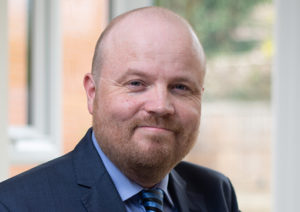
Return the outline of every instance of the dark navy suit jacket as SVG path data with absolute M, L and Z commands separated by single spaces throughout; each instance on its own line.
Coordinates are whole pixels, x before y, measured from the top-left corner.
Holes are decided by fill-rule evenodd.
M 124 205 L 92 142 L 91 136 L 93 131 L 90 129 L 73 151 L 61 157 L 32 169 L 8 180 L 0 183 L 0 211 L 4 212 L 8 211 L 13 212 L 125 212 L 126 210 Z M 212 170 L 185 162 L 181 162 L 171 171 L 169 181 L 169 187 L 172 198 L 179 211 L 186 212 L 234 212 L 238 211 L 237 203 L 235 193 L 231 184 L 228 178 L 221 174 Z

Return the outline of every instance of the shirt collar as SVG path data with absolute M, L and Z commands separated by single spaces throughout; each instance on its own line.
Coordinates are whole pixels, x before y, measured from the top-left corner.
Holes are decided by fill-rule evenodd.
M 100 147 L 93 132 L 92 135 L 92 140 L 95 147 L 98 153 L 102 160 L 104 165 L 110 176 L 117 190 L 118 191 L 123 202 L 129 199 L 144 189 L 144 188 L 137 184 L 133 181 L 127 178 L 110 160 L 104 153 Z M 174 206 L 173 202 L 168 191 L 168 187 L 169 175 L 167 175 L 162 179 L 163 180 L 154 187 L 159 188 L 161 188 L 164 192 L 166 195 L 167 199 L 172 206 Z

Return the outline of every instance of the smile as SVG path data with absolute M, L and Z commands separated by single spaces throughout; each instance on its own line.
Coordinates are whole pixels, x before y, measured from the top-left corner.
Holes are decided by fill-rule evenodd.
M 158 132 L 156 133 L 163 132 L 174 132 L 170 129 L 164 128 L 165 127 L 153 126 L 138 126 L 137 128 L 143 129 L 149 131 Z

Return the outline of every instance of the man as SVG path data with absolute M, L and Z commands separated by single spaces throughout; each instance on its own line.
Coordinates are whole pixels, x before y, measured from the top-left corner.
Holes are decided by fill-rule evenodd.
M 197 137 L 200 120 L 205 68 L 205 58 L 201 45 L 191 27 L 180 17 L 168 10 L 155 7 L 136 9 L 114 19 L 102 34 L 95 49 L 92 72 L 85 75 L 84 82 L 87 97 L 88 109 L 93 118 L 93 127 L 87 133 L 73 151 L 62 157 L 33 169 L 0 184 L 0 211 L 102 211 L 199 211 L 234 212 L 238 210 L 235 194 L 230 182 L 225 176 L 209 169 L 184 162 L 180 162 L 193 146 Z

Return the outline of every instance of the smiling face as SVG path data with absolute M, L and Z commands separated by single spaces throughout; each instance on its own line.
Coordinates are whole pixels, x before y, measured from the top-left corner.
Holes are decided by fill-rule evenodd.
M 181 23 L 175 23 L 159 19 L 131 18 L 129 17 L 114 29 L 106 39 L 106 47 L 104 62 L 102 66 L 100 79 L 96 85 L 91 74 L 87 74 L 84 81 L 88 99 L 89 110 L 93 117 L 93 128 L 97 139 L 103 151 L 118 168 L 131 179 L 146 187 L 150 187 L 159 182 L 191 149 L 197 137 L 200 120 L 202 87 L 204 72 L 204 61 L 201 47 L 195 41 L 188 28 Z

